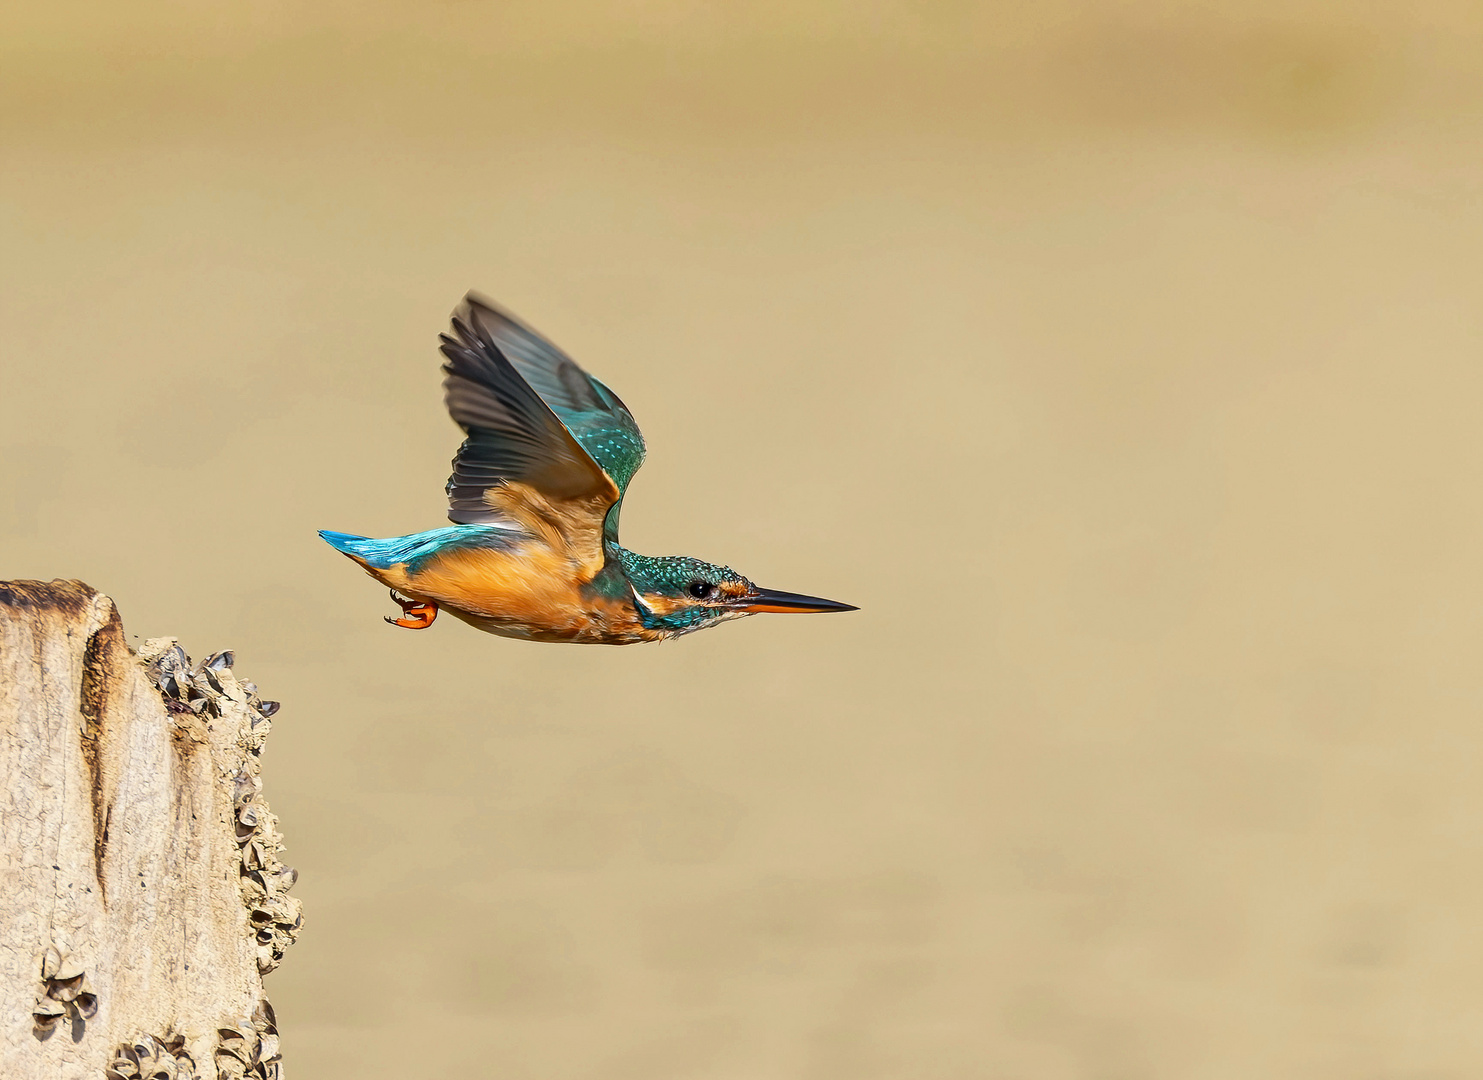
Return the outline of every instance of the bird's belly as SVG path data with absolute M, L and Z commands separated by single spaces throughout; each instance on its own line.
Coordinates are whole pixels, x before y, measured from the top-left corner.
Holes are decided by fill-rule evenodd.
M 388 585 L 414 598 L 428 600 L 480 630 L 502 636 L 548 642 L 624 644 L 648 640 L 652 635 L 641 626 L 631 606 L 585 593 L 568 560 L 541 545 L 513 551 L 478 549 L 454 551 L 432 557 L 410 575 L 402 565 L 377 575 Z
M 521 620 L 476 614 L 448 604 L 444 610 L 479 630 L 499 636 L 539 642 L 618 645 L 636 643 L 651 639 L 651 635 L 639 628 L 631 630 L 602 619 L 571 620 L 561 625 L 535 625 Z

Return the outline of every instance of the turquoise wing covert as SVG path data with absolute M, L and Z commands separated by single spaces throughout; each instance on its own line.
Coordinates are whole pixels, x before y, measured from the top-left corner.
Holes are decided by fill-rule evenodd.
M 484 330 L 502 354 L 551 409 L 574 438 L 618 487 L 620 498 L 645 458 L 645 443 L 633 416 L 617 395 L 538 334 L 475 293 L 470 293 L 455 316 Z M 609 517 L 610 529 L 616 530 L 617 505 Z

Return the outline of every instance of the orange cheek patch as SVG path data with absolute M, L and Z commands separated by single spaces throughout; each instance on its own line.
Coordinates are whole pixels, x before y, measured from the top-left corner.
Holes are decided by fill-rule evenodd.
M 657 616 L 663 617 L 669 615 L 686 606 L 685 602 L 675 598 L 654 594 L 640 594 L 644 604 Z

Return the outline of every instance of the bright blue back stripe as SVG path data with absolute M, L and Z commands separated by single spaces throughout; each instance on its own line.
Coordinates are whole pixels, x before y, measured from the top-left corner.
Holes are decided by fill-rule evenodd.
M 507 547 L 513 536 L 508 530 L 493 529 L 485 525 L 464 524 L 398 537 L 376 539 L 326 530 L 319 531 L 320 537 L 340 551 L 355 555 L 376 569 L 386 569 L 398 564 L 407 563 L 409 570 L 415 571 L 420 563 L 438 552 L 454 548 L 471 547 Z

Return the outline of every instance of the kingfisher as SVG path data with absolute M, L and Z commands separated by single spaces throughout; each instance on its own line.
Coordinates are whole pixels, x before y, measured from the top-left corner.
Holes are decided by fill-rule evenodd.
M 446 409 L 466 435 L 454 459 L 446 489 L 452 526 L 382 539 L 330 531 L 318 534 L 389 589 L 403 615 L 385 621 L 405 629 L 427 629 L 441 610 L 491 634 L 537 641 L 618 645 L 670 639 L 751 614 L 857 611 L 837 601 L 761 588 L 730 568 L 685 556 L 643 557 L 618 544 L 619 512 L 626 489 L 645 458 L 645 441 L 627 406 L 607 387 L 534 331 L 474 292 L 453 313 L 451 333 L 440 335 Z

